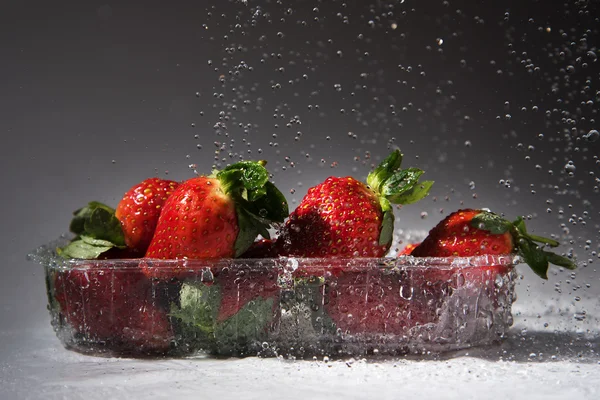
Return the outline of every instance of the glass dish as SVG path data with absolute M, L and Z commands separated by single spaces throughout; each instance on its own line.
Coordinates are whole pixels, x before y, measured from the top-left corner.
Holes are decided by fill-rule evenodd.
M 501 341 L 512 324 L 511 306 L 514 300 L 514 267 L 520 260 L 512 256 L 488 256 L 445 258 L 416 258 L 408 256 L 377 259 L 309 259 L 293 258 L 194 260 L 113 259 L 101 260 L 66 260 L 57 256 L 54 249 L 65 244 L 67 239 L 63 238 L 31 252 L 28 258 L 44 265 L 51 323 L 64 347 L 86 354 L 137 357 L 157 356 L 178 357 L 203 355 L 222 356 L 304 357 L 311 356 L 348 357 L 378 355 L 430 354 L 492 344 Z

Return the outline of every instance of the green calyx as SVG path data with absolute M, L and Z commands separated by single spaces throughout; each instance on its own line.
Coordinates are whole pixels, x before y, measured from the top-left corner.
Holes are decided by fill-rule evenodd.
M 367 178 L 367 184 L 379 197 L 383 215 L 382 227 L 379 239 L 379 245 L 385 245 L 390 244 L 393 236 L 394 222 L 394 218 L 392 204 L 409 204 L 417 202 L 427 196 L 434 182 L 432 181 L 426 181 L 418 182 L 424 171 L 417 168 L 400 169 L 403 156 L 399 150 L 395 150 L 385 159 L 380 163 L 378 167 L 369 174 Z
M 570 259 L 552 252 L 544 250 L 544 246 L 555 247 L 559 246 L 559 242 L 555 240 L 531 234 L 527 232 L 524 220 L 520 217 L 511 222 L 491 212 L 484 211 L 474 217 L 470 223 L 473 227 L 491 232 L 493 234 L 503 234 L 507 232 L 511 233 L 516 252 L 540 278 L 547 279 L 547 273 L 550 263 L 559 266 L 572 270 L 576 268 L 576 264 Z
M 103 253 L 115 247 L 122 249 L 126 248 L 124 234 L 120 222 L 115 215 L 114 209 L 102 203 L 93 201 L 84 207 L 75 211 L 74 216 L 70 224 L 70 231 L 77 236 L 65 247 L 56 249 L 57 253 L 62 257 L 67 258 L 90 259 L 96 259 Z
M 282 223 L 289 214 L 287 201 L 284 196 L 269 179 L 269 174 L 265 167 L 266 161 L 243 161 L 228 166 L 222 170 L 213 172 L 213 176 L 219 180 L 224 191 L 232 197 L 236 205 L 239 230 L 235 245 L 235 257 L 240 256 L 250 247 L 259 234 L 266 238 L 270 238 L 268 230 L 274 223 Z
M 186 342 L 192 343 L 197 342 L 198 347 L 217 354 L 234 354 L 253 343 L 265 341 L 268 327 L 273 318 L 273 298 L 264 299 L 259 296 L 245 304 L 233 315 L 223 321 L 219 321 L 218 314 L 224 300 L 219 282 L 207 286 L 201 282 L 187 282 L 182 285 L 180 292 L 179 302 L 171 304 L 170 316 L 176 320 L 176 334 L 184 337 Z M 231 301 L 231 298 L 224 301 Z

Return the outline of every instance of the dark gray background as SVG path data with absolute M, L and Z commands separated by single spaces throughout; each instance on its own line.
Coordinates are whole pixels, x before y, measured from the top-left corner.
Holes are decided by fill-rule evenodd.
M 171 2 L 153 1 L 5 1 L 0 7 L 0 112 L 2 191 L 1 299 L 0 318 L 2 329 L 18 339 L 0 341 L 0 350 L 26 345 L 33 331 L 45 330 L 52 335 L 46 312 L 42 268 L 24 259 L 28 251 L 65 233 L 72 211 L 93 199 L 116 205 L 122 193 L 139 180 L 155 175 L 179 180 L 192 176 L 194 167 L 200 174 L 238 159 L 263 158 L 293 208 L 308 188 L 330 175 L 364 176 L 393 148 L 400 147 L 405 154 L 405 165 L 423 168 L 436 183 L 429 199 L 397 211 L 399 233 L 427 230 L 445 215 L 461 207 L 488 207 L 509 217 L 528 216 L 531 231 L 561 239 L 561 252 L 575 254 L 582 267 L 576 275 L 555 271 L 546 284 L 526 271 L 519 304 L 564 313 L 565 329 L 596 330 L 599 285 L 598 262 L 598 142 L 587 136 L 598 124 L 597 2 L 543 2 L 417 1 L 330 2 L 308 1 L 221 1 Z M 572 317 L 584 311 L 589 317 L 581 321 Z

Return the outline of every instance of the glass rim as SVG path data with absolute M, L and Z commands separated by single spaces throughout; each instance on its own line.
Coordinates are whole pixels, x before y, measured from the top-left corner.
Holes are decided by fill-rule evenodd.
M 386 256 L 378 258 L 356 257 L 286 257 L 282 256 L 270 258 L 212 258 L 192 259 L 188 258 L 172 259 L 144 258 L 84 259 L 66 259 L 61 257 L 56 253 L 55 248 L 66 242 L 66 237 L 61 238 L 33 250 L 27 256 L 28 260 L 50 267 L 64 269 L 119 269 L 138 268 L 142 263 L 154 269 L 167 269 L 175 267 L 191 270 L 200 270 L 209 267 L 252 267 L 250 266 L 280 268 L 292 271 L 300 267 L 308 269 L 317 268 L 342 268 L 350 270 L 355 270 L 379 268 L 386 269 L 425 269 L 429 268 L 442 269 L 464 269 L 500 266 L 513 267 L 523 262 L 521 257 L 514 254 L 492 255 L 481 255 L 465 257 L 416 257 L 408 255 Z

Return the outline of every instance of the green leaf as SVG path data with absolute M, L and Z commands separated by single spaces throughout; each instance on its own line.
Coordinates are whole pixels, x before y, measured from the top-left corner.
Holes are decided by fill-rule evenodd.
M 397 204 L 404 204 L 402 205 L 412 204 L 421 200 L 427 196 L 431 188 L 435 181 L 423 181 L 414 186 L 414 187 L 406 192 L 394 197 L 394 203 Z
M 235 200 L 239 231 L 235 246 L 235 256 L 237 257 L 244 253 L 251 245 L 259 234 L 266 238 L 270 236 L 268 230 L 274 222 L 283 222 L 289 213 L 287 201 L 281 192 L 276 188 L 274 184 L 268 181 L 269 175 L 264 166 L 265 162 L 243 161 L 231 165 L 222 170 L 214 173 L 221 183 L 222 187 Z
M 103 209 L 113 214 L 116 213 L 114 209 L 102 203 L 96 201 L 92 201 L 85 206 L 77 210 L 73 214 L 74 216 L 70 224 L 70 231 L 77 235 L 84 234 L 85 230 L 84 226 L 86 222 L 94 211 L 98 209 Z
M 70 231 L 78 235 L 71 243 L 63 248 L 57 249 L 57 253 L 66 258 L 94 259 L 99 257 L 103 253 L 114 247 L 125 248 L 125 240 L 120 221 L 116 218 L 114 209 L 100 202 L 92 201 L 85 206 L 75 211 L 74 216 L 70 224 Z
M 219 284 L 206 285 L 197 281 L 197 283 L 184 283 L 181 288 L 179 305 L 171 304 L 170 316 L 176 319 L 178 323 L 175 325 L 178 334 L 183 336 L 185 341 L 197 343 L 200 347 L 206 350 L 220 354 L 235 353 L 238 349 L 243 348 L 255 342 L 262 342 L 267 334 L 267 328 L 273 318 L 273 298 L 265 299 L 258 297 L 245 304 L 236 314 L 221 322 L 216 322 L 222 299 Z
M 520 254 L 533 271 L 539 276 L 544 279 L 548 279 L 547 274 L 549 264 L 547 256 L 547 252 L 542 251 L 536 244 L 529 240 L 522 238 L 519 242 L 518 248 Z
M 217 285 L 206 285 L 202 283 L 184 283 L 180 290 L 180 297 L 179 306 L 172 304 L 170 315 L 193 327 L 203 335 L 210 336 L 214 333 L 214 326 L 219 310 L 221 299 L 220 287 Z
M 241 174 L 240 179 L 244 187 L 249 190 L 257 189 L 265 185 L 268 180 L 269 176 L 268 172 L 264 166 L 257 162 L 253 161 L 241 161 L 228 166 L 216 174 L 218 179 L 222 180 L 225 175 L 232 171 L 239 171 Z
M 97 259 L 100 255 L 116 246 L 108 241 L 96 239 L 86 236 L 81 236 L 81 238 L 73 241 L 64 247 L 56 249 L 58 255 L 64 258 L 87 259 Z
M 226 193 L 234 195 L 241 195 L 241 192 L 245 189 L 241 180 L 244 173 L 240 170 L 222 170 L 217 173 L 216 176 L 219 180 L 221 184 L 222 190 Z
M 234 257 L 238 257 L 244 253 L 252 244 L 257 236 L 260 234 L 260 230 L 256 227 L 256 220 L 245 210 L 241 207 L 237 206 L 236 209 L 238 221 L 239 233 L 238 233 L 234 247 L 235 251 Z
M 83 236 L 80 236 L 80 240 L 90 245 L 95 246 L 103 246 L 120 247 L 118 246 L 117 246 L 112 242 L 108 240 L 93 238 L 95 237 L 85 235 L 81 235 Z
M 267 329 L 273 318 L 273 310 L 274 298 L 263 299 L 262 297 L 257 297 L 244 305 L 238 312 L 215 327 L 215 336 L 219 349 L 219 353 L 229 353 L 236 352 L 236 349 L 246 347 L 252 343 L 263 342 L 268 334 Z
M 92 237 L 109 241 L 113 243 L 117 246 L 125 246 L 125 241 L 124 234 L 122 230 L 121 224 L 114 212 L 110 212 L 104 208 L 96 208 L 90 214 L 84 224 L 84 230 L 85 234 Z
M 379 245 L 383 246 L 386 245 L 391 244 L 393 238 L 394 224 L 394 218 L 393 211 L 390 207 L 388 210 L 384 211 L 382 220 L 380 236 L 379 237 Z
M 267 194 L 267 189 L 264 187 L 260 187 L 255 189 L 249 190 L 246 192 L 248 193 L 246 197 L 248 201 L 253 202 L 255 202 Z
M 246 209 L 246 213 L 249 218 L 249 221 L 254 224 L 254 226 L 259 234 L 264 238 L 270 239 L 270 234 L 268 231 L 269 221 L 254 214 Z
M 560 244 L 555 240 L 536 235 L 528 234 L 525 222 L 522 217 L 518 217 L 515 221 L 511 222 L 491 212 L 484 211 L 474 217 L 470 224 L 474 227 L 486 230 L 494 234 L 503 234 L 509 231 L 512 236 L 513 241 L 518 253 L 535 273 L 543 279 L 547 279 L 547 272 L 550 264 L 561 266 L 570 269 L 575 269 L 577 265 L 568 258 L 543 250 L 536 242 L 555 247 Z
M 246 206 L 253 214 L 257 215 L 264 220 L 268 225 L 268 221 L 283 222 L 289 213 L 288 204 L 286 198 L 272 182 L 268 181 L 265 184 L 264 188 L 266 192 L 265 195 L 253 201 L 249 199 L 250 203 Z
M 577 265 L 571 260 L 570 259 L 551 252 L 544 252 L 549 263 L 566 268 L 572 270 L 576 269 Z
M 484 211 L 474 216 L 471 222 L 471 226 L 478 229 L 489 231 L 490 233 L 499 235 L 508 232 L 512 229 L 513 225 L 511 222 L 503 218 L 496 214 L 489 212 Z
M 526 233 L 526 235 L 530 240 L 541 243 L 546 244 L 552 247 L 556 247 L 560 244 L 558 241 L 540 236 L 535 235 L 528 233 Z
M 527 235 L 527 231 L 525 223 L 523 219 L 519 216 L 513 223 L 513 224 L 519 232 L 519 234 L 523 235 L 523 236 Z
M 383 183 L 388 180 L 401 165 L 403 156 L 399 150 L 395 150 L 378 165 L 367 177 L 367 183 L 376 193 L 380 193 L 380 188 Z
M 408 168 L 396 172 L 387 179 L 384 183 L 381 190 L 381 195 L 388 197 L 401 194 L 411 189 L 418 181 L 420 177 L 424 172 L 424 171 L 417 168 Z

